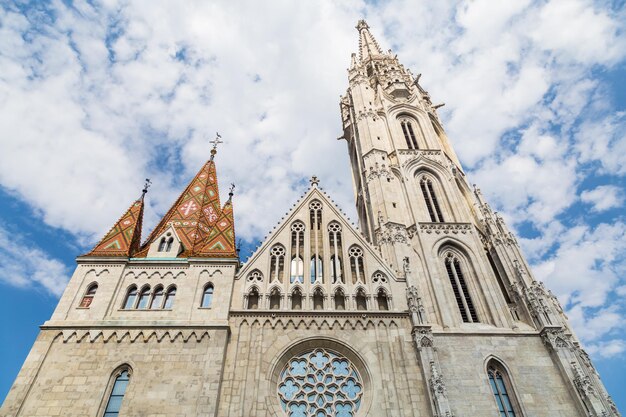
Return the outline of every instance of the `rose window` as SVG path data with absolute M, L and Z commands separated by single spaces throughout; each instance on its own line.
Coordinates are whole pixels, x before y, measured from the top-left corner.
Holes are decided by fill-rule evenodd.
M 361 378 L 355 367 L 348 359 L 333 352 L 323 349 L 316 349 L 296 356 L 289 360 L 279 377 L 278 395 L 282 408 L 289 417 L 353 417 L 361 404 L 363 389 Z

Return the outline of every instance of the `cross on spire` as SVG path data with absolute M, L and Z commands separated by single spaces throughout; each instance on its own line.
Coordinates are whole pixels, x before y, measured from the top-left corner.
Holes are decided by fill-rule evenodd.
M 214 156 L 217 152 L 217 148 L 218 144 L 224 143 L 221 139 L 221 134 L 220 136 L 219 132 L 216 132 L 216 138 L 209 142 L 213 144 L 213 146 L 211 150 L 211 160 L 213 160 Z

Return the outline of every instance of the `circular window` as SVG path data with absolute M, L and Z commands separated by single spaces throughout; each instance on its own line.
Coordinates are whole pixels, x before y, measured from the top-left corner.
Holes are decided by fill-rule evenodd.
M 280 374 L 278 380 L 278 396 L 282 408 L 289 417 L 353 417 L 361 405 L 363 390 L 362 379 L 354 365 L 346 358 L 335 352 L 324 349 L 314 349 L 292 357 L 287 363 Z

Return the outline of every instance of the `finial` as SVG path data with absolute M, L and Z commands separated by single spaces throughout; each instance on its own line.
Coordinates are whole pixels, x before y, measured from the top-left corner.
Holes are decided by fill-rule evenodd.
M 365 20 L 364 19 L 360 19 L 357 24 L 356 28 L 359 32 L 364 29 L 369 29 L 369 27 Z
M 232 197 L 234 193 L 235 185 L 234 183 L 231 183 L 229 190 L 229 196 L 231 196 Z
M 142 191 L 142 199 L 144 198 L 148 191 L 148 190 L 152 183 L 150 179 L 148 178 L 145 179 L 144 187 Z
M 213 146 L 211 150 L 211 158 L 209 159 L 213 160 L 214 158 L 214 156 L 217 152 L 217 145 L 224 142 L 219 139 L 221 139 L 221 135 L 217 132 L 216 131 L 216 136 L 214 140 L 209 142 L 213 144 Z
M 319 178 L 318 180 L 317 176 L 313 175 L 310 180 L 311 187 L 312 186 L 313 186 L 317 187 L 319 183 Z

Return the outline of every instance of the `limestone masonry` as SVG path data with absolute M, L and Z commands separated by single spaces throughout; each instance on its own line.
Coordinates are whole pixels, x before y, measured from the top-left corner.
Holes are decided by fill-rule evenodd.
M 514 235 L 467 179 L 427 92 L 391 51 L 383 52 L 364 21 L 358 22 L 359 54 L 353 54 L 348 74 L 349 86 L 339 103 L 344 136 L 350 157 L 360 232 L 354 229 L 313 177 L 308 190 L 244 265 L 240 264 L 235 243 L 233 190 L 224 204 L 220 203 L 214 146 L 209 159 L 142 245 L 140 238 L 145 196 L 135 201 L 91 252 L 79 257 L 75 271 L 50 320 L 45 322 L 0 412 L 4 416 L 57 416 L 382 417 L 524 417 L 620 416 L 585 351 L 581 347 L 557 299 L 532 274 Z

